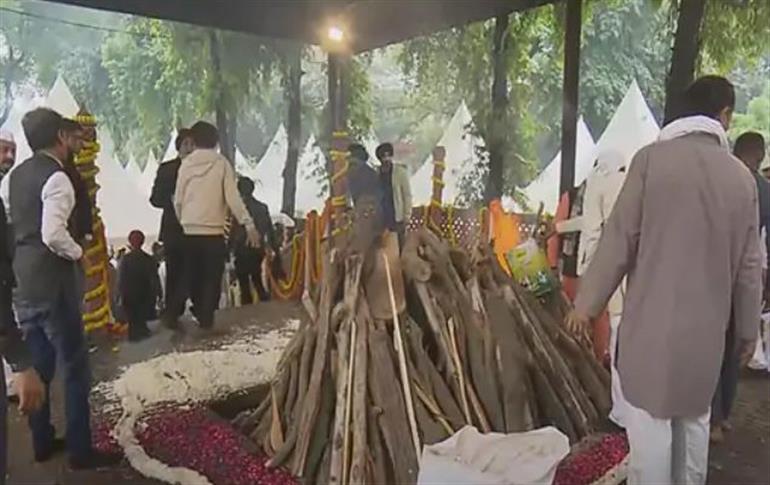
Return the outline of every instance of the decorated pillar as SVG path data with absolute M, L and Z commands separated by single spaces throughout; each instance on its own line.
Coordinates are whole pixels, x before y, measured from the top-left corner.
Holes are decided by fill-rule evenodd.
M 443 176 L 446 166 L 445 157 L 446 159 L 446 149 L 442 146 L 436 146 L 432 152 L 434 169 L 432 179 L 432 193 L 428 211 L 429 226 L 439 229 L 442 203 L 442 196 L 444 184 Z
M 110 289 L 108 269 L 109 259 L 104 226 L 96 202 L 96 196 L 99 186 L 96 181 L 96 175 L 99 170 L 96 164 L 96 160 L 100 149 L 97 138 L 95 117 L 82 108 L 75 119 L 84 128 L 84 140 L 83 149 L 75 156 L 75 163 L 87 189 L 92 209 L 92 221 L 93 237 L 84 243 L 84 256 L 82 262 L 85 275 L 85 290 L 83 316 L 86 332 L 105 326 L 111 319 Z
M 330 190 L 331 198 L 331 232 L 335 247 L 340 247 L 343 243 L 343 234 L 349 223 L 346 212 L 347 202 L 347 174 L 349 166 L 348 154 L 349 136 L 347 130 L 347 108 L 346 69 L 349 59 L 346 55 L 331 53 L 328 57 L 328 92 L 332 133 L 330 154 L 331 162 Z

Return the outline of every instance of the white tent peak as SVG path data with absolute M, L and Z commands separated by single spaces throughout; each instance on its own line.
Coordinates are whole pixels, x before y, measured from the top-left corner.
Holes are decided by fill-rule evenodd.
M 157 171 L 158 162 L 152 150 L 149 150 L 145 164 L 139 179 L 139 187 L 142 193 L 147 197 L 149 197 L 151 193 Z
M 655 141 L 660 131 L 658 124 L 637 83 L 633 80 L 604 131 L 597 142 L 597 155 L 611 151 L 619 153 L 625 166 L 629 165 L 635 153 L 641 148 Z
M 523 191 L 528 198 L 530 209 L 536 209 L 541 202 L 544 204 L 544 210 L 550 213 L 554 212 L 558 204 L 561 169 L 561 151 L 552 160 L 528 186 Z M 590 173 L 596 158 L 596 146 L 589 130 L 581 116 L 577 123 L 576 151 L 575 164 L 575 186 L 580 185 Z
M 271 213 L 275 213 L 279 211 L 282 204 L 283 191 L 283 172 L 288 150 L 288 136 L 284 125 L 280 124 L 264 155 L 257 165 L 254 171 L 255 195 L 258 199 L 268 205 Z
M 444 187 L 442 195 L 443 202 L 447 204 L 455 204 L 460 193 L 460 184 L 464 176 L 474 169 L 478 161 L 477 148 L 483 144 L 479 138 L 473 134 L 472 118 L 466 103 L 462 101 L 447 125 L 442 136 L 437 145 L 446 147 L 446 167 L 444 173 Z M 411 178 L 413 198 L 415 205 L 424 205 L 429 203 L 431 199 L 433 170 L 432 155 L 429 155 L 423 164 Z
M 313 210 L 322 211 L 328 194 L 328 185 L 323 183 L 313 171 L 320 164 L 325 165 L 325 155 L 316 141 L 315 136 L 311 134 L 298 161 L 296 194 L 295 195 L 295 215 L 299 217 L 303 217 L 309 212 Z
M 66 117 L 73 117 L 79 112 L 79 106 L 69 87 L 62 76 L 58 75 L 45 101 L 45 105 Z

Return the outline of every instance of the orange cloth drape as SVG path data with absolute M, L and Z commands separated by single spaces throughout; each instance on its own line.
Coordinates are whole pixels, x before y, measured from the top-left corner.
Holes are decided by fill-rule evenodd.
M 505 212 L 499 199 L 495 199 L 490 203 L 489 212 L 491 218 L 493 245 L 493 249 L 502 268 L 509 273 L 508 264 L 506 258 L 507 253 L 520 244 L 521 238 L 519 229 L 520 219 L 518 215 L 514 214 L 509 214 Z

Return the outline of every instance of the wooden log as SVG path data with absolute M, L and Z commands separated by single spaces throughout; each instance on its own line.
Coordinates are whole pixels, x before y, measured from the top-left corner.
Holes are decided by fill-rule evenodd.
M 401 253 L 402 268 L 407 281 L 412 281 L 426 283 L 430 278 L 432 273 L 430 264 L 419 256 L 419 249 L 421 242 L 420 231 L 409 233 L 406 237 Z
M 298 381 L 298 391 L 295 408 L 293 414 L 295 420 L 299 422 L 301 410 L 304 403 L 310 378 L 311 367 L 317 338 L 317 329 L 312 325 L 305 330 L 305 338 L 300 357 L 300 363 Z
M 415 282 L 414 286 L 420 301 L 424 309 L 429 326 L 433 334 L 432 337 L 436 342 L 440 350 L 439 357 L 439 367 L 446 369 L 446 375 L 450 376 L 454 375 L 457 379 L 457 371 L 450 347 L 448 330 L 445 321 L 439 318 L 433 302 L 425 283 Z
M 344 441 L 345 436 L 347 393 L 348 385 L 347 373 L 349 365 L 349 345 L 352 322 L 346 319 L 341 326 L 337 333 L 337 350 L 336 393 L 333 430 L 330 457 L 329 483 L 334 485 L 342 483 L 344 475 L 343 469 Z
M 434 444 L 447 438 L 449 435 L 439 422 L 435 419 L 434 415 L 430 412 L 426 406 L 426 401 L 419 398 L 421 392 L 416 390 L 418 386 L 415 386 L 415 396 L 417 396 L 414 406 L 416 419 L 420 433 L 421 442 L 428 444 Z
M 350 470 L 350 483 L 357 484 L 365 482 L 366 476 L 368 448 L 367 425 L 367 381 L 368 359 L 368 329 L 370 322 L 359 312 L 357 323 L 355 365 L 352 398 L 352 458 Z
M 341 280 L 339 268 L 333 253 L 332 260 L 323 285 L 319 310 L 318 331 L 312 368 L 307 392 L 305 396 L 299 423 L 299 432 L 292 470 L 295 475 L 302 477 L 305 469 L 309 445 L 314 433 L 317 433 L 316 424 L 321 404 L 321 395 L 322 381 L 327 369 L 330 319 L 332 304 Z
M 513 288 L 507 286 L 504 290 L 504 297 L 515 317 L 515 321 L 519 324 L 535 359 L 542 368 L 547 378 L 551 381 L 556 392 L 560 398 L 572 421 L 577 436 L 581 437 L 587 435 L 591 429 L 588 417 L 582 408 L 573 385 L 570 383 L 571 371 L 559 357 L 551 342 L 539 329 L 537 324 L 533 322 L 524 305 Z
M 541 426 L 552 425 L 556 427 L 568 436 L 570 443 L 574 443 L 578 441 L 580 436 L 576 430 L 571 419 L 560 398 L 543 371 L 538 364 L 531 365 L 531 374 L 534 385 L 535 395 L 537 400 L 540 412 L 540 419 L 539 423 Z
M 394 483 L 386 467 L 386 463 L 387 457 L 379 427 L 377 424 L 377 414 L 381 413 L 381 409 L 375 407 L 370 400 L 367 412 L 368 426 L 368 435 L 371 459 L 372 461 L 371 468 L 371 475 L 369 483 L 376 484 Z
M 496 376 L 493 368 L 488 367 L 485 357 L 484 340 L 480 330 L 472 324 L 465 326 L 467 355 L 466 364 L 469 371 L 466 384 L 474 389 L 479 403 L 473 406 L 485 411 L 483 412 L 488 430 L 484 432 L 495 431 L 504 431 L 505 427 L 501 401 L 496 388 Z
M 541 334 L 543 340 L 547 342 L 553 350 L 552 356 L 557 365 L 562 366 L 570 371 L 564 375 L 566 382 L 570 385 L 577 400 L 591 427 L 599 421 L 599 414 L 596 408 L 578 379 L 577 373 L 573 369 L 574 361 L 573 366 L 567 365 L 553 338 L 548 335 L 548 327 L 557 327 L 551 317 L 543 308 L 539 301 L 530 293 L 521 287 L 513 289 L 523 306 L 524 310 L 529 313 L 531 320 L 540 323 L 536 328 Z M 558 335 L 558 328 L 555 333 Z
M 322 460 L 331 442 L 330 435 L 331 431 L 334 407 L 334 388 L 331 385 L 323 387 L 321 394 L 321 401 L 319 404 L 319 416 L 316 427 L 317 432 L 313 434 L 309 447 L 307 456 L 305 474 L 306 477 L 313 477 L 318 475 Z M 328 366 L 325 371 L 324 381 L 330 382 L 331 378 Z
M 413 446 L 406 446 L 411 440 L 403 396 L 394 367 L 395 358 L 390 349 L 390 339 L 382 323 L 375 322 L 374 328 L 370 329 L 369 340 L 370 361 L 368 385 L 374 406 L 383 411 L 376 415 L 378 426 L 383 436 L 390 460 L 389 468 L 394 472 L 394 483 L 403 484 L 416 483 L 417 473 L 417 458 Z

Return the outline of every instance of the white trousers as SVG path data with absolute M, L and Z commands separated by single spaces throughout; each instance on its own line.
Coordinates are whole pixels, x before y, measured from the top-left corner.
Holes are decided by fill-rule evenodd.
M 688 418 L 660 419 L 652 417 L 648 412 L 628 404 L 624 417 L 630 446 L 628 485 L 705 485 L 707 476 L 710 421 L 710 411 L 700 417 Z
M 614 423 L 621 427 L 625 427 L 623 415 L 629 405 L 624 396 L 620 380 L 620 376 L 616 368 L 618 334 L 621 317 L 620 315 L 610 316 L 610 342 L 611 374 L 611 389 L 612 407 L 609 417 Z

